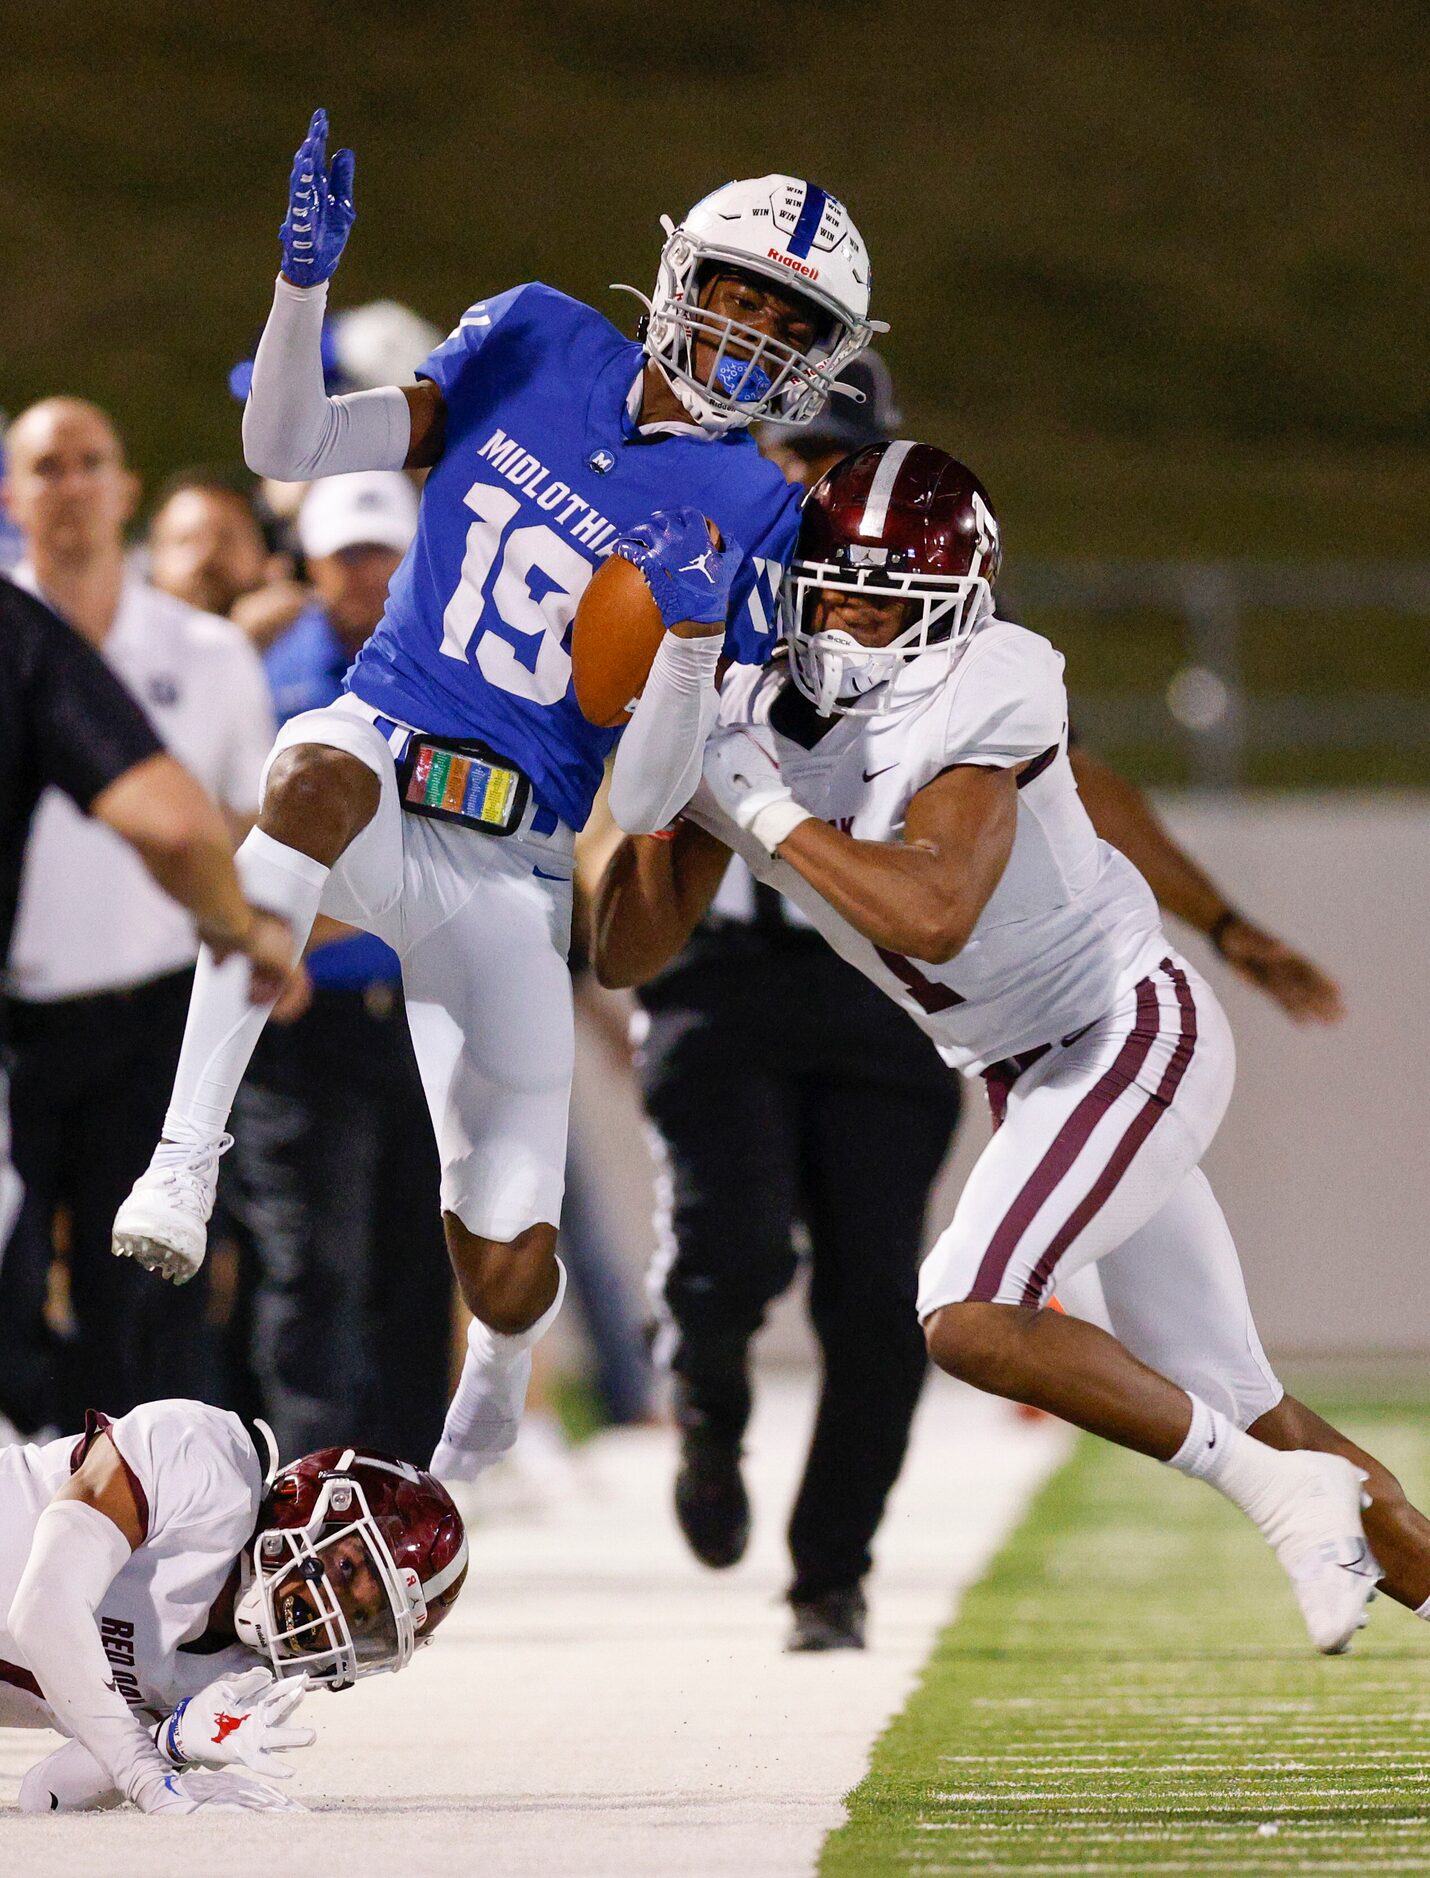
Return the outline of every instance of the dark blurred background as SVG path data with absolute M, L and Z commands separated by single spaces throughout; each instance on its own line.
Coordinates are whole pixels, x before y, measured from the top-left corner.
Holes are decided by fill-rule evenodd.
M 1402 560 L 1425 555 L 1430 501 L 1430 384 L 1425 357 L 1427 9 L 1404 0 L 1350 12 L 1286 0 L 1200 5 L 1022 0 L 996 7 L 796 0 L 733 11 L 625 0 L 333 5 L 142 0 L 46 0 L 7 19 L 0 87 L 3 408 L 65 387 L 116 411 L 150 483 L 177 462 L 233 455 L 238 415 L 220 388 L 266 312 L 289 158 L 317 102 L 357 153 L 358 226 L 333 294 L 336 306 L 390 296 L 446 325 L 478 295 L 539 276 L 631 322 L 635 310 L 607 282 L 651 283 L 662 210 L 675 215 L 725 178 L 777 168 L 812 175 L 850 202 L 875 257 L 875 301 L 910 427 L 970 459 L 992 490 L 1003 521 L 1013 588 L 1066 646 L 1101 740 L 1151 780 L 1286 783 L 1430 781 L 1425 679 L 1430 582 L 1387 598 L 1361 581 L 1330 610 L 1297 587 L 1266 608 L 1258 588 L 1140 575 L 1110 597 L 1040 567 L 1045 560 Z M 1188 656 L 1228 693 L 1165 701 Z M 1313 706 L 1283 724 L 1288 690 Z

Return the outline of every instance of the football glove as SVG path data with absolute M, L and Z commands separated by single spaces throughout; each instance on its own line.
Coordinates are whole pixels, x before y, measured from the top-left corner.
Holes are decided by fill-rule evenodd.
M 285 1725 L 311 1687 L 307 1675 L 275 1680 L 267 1668 L 258 1667 L 241 1675 L 216 1681 L 194 1696 L 185 1699 L 154 1733 L 159 1752 L 175 1766 L 223 1767 L 240 1765 L 256 1772 L 287 1778 L 294 1772 L 278 1756 L 311 1745 L 316 1738 L 315 1730 Z
M 204 1810 L 223 1811 L 308 1811 L 301 1803 L 266 1784 L 229 1773 L 198 1769 L 188 1772 L 146 1776 L 131 1790 L 130 1799 L 144 1813 L 184 1815 Z
M 353 195 L 354 154 L 349 148 L 336 152 L 329 169 L 326 153 L 328 122 L 326 112 L 321 108 L 314 112 L 307 134 L 295 156 L 291 173 L 288 212 L 280 228 L 283 276 L 295 286 L 310 287 L 329 280 L 335 270 L 355 218 Z
M 771 733 L 761 725 L 738 725 L 716 729 L 705 746 L 703 780 L 722 810 L 772 854 L 800 823 L 811 818 L 810 813 L 798 804 L 783 779 Z
M 687 505 L 655 511 L 648 521 L 636 525 L 618 538 L 611 551 L 632 564 L 644 575 L 667 629 L 682 622 L 724 625 L 728 612 L 731 587 L 743 555 L 738 543 L 726 538 L 718 548 L 711 540 L 707 522 L 699 510 Z

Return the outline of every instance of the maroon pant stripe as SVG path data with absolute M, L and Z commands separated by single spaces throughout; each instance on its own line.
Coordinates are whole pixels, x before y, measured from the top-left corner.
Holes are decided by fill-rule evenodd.
M 1159 1022 L 1156 990 L 1150 977 L 1137 984 L 1135 1021 L 1115 1060 L 1070 1115 L 993 1234 L 967 1301 L 989 1302 L 994 1299 L 1014 1253 L 1034 1217 L 1074 1163 L 1109 1106 L 1134 1081 L 1157 1038 Z
M 43 1700 L 43 1693 L 37 1681 L 30 1672 L 0 1659 L 0 1684 L 6 1684 L 17 1688 Z
M 1180 1033 L 1155 1093 L 1148 1096 L 1110 1157 L 1106 1167 L 1057 1234 L 1052 1238 L 1025 1286 L 1021 1301 L 1025 1305 L 1039 1304 L 1060 1259 L 1112 1195 L 1147 1136 L 1171 1102 L 1191 1060 L 1197 1039 L 1197 1018 L 1194 1000 L 1184 973 L 1168 959 L 1161 963 L 1173 983 L 1179 1009 Z

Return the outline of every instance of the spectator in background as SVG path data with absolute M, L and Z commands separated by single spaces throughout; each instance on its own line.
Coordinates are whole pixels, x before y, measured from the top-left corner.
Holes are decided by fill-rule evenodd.
M 23 539 L 5 509 L 0 504 L 0 573 L 8 573 L 22 558 L 24 549 Z M 8 419 L 4 413 L 0 413 L 0 486 L 4 483 L 5 463 L 4 437 L 8 424 Z
M 222 813 L 188 773 L 164 750 L 144 713 L 96 651 L 39 601 L 0 578 L 0 967 L 7 960 L 28 836 L 42 791 L 53 785 L 129 844 L 162 889 L 191 914 L 203 939 L 220 955 L 239 950 L 251 960 L 251 996 L 268 998 L 289 972 L 292 940 L 285 922 L 245 905 Z M 39 1340 L 45 1273 L 5 1254 L 23 1190 L 9 1158 L 4 999 L 0 998 L 0 1443 L 39 1428 L 53 1415 L 48 1356 Z
M 824 1362 L 814 1435 L 790 1522 L 792 1651 L 863 1647 L 865 1615 L 862 1588 L 887 1496 L 898 1476 L 927 1365 L 914 1303 L 925 1207 L 960 1113 L 960 1082 L 910 1019 L 830 949 L 800 912 L 735 860 L 685 954 L 637 993 L 643 1012 L 637 1070 L 659 1147 L 660 1242 L 652 1275 L 656 1362 L 673 1370 L 682 1459 L 674 1493 L 677 1518 L 694 1554 L 713 1569 L 735 1564 L 747 1545 L 750 1512 L 738 1462 L 751 1402 L 747 1349 L 768 1307 L 795 1276 L 797 1229 L 811 1251 L 810 1313 Z M 764 426 L 760 445 L 794 481 L 813 481 L 829 465 L 897 425 L 883 361 L 867 352 L 842 374 L 866 400 L 834 399 L 807 428 Z
M 57 1214 L 66 1215 L 71 1329 L 44 1419 L 69 1425 L 95 1402 L 116 1415 L 151 1397 L 206 1395 L 204 1285 L 173 1291 L 109 1254 L 112 1213 L 148 1160 L 148 1148 L 162 1123 L 181 1040 L 197 948 L 193 925 L 118 836 L 52 787 L 38 805 L 26 860 L 9 969 L 14 1160 L 28 1191 L 25 1210 L 7 1255 L 9 1279 L 29 1301 L 30 1322 L 10 1320 L 4 1332 L 34 1347 L 45 1337 L 37 1315 L 52 1257 Z M 124 533 L 139 494 L 114 426 L 102 410 L 77 399 L 53 397 L 23 412 L 7 434 L 6 506 L 26 545 L 15 582 L 43 600 L 101 655 L 136 698 L 160 740 L 229 812 L 231 835 L 242 832 L 257 811 L 259 773 L 274 729 L 260 663 L 236 628 L 150 587 L 126 563 Z
M 235 1138 L 224 1197 L 258 1260 L 252 1296 L 252 1367 L 282 1452 L 300 1452 L 352 1438 L 395 1453 L 428 1452 L 440 1435 L 446 1405 L 451 1331 L 451 1278 L 440 1221 L 438 1159 L 406 1022 L 398 958 L 381 940 L 359 933 L 321 943 L 308 955 L 302 1015 L 266 1030 L 235 1103 Z M 267 654 L 266 669 L 280 719 L 331 703 L 356 652 L 383 614 L 387 585 L 416 529 L 416 492 L 400 472 L 331 477 L 312 486 L 298 515 L 299 536 L 317 596 Z
M 292 556 L 270 547 L 247 479 L 219 470 L 191 469 L 170 478 L 162 488 L 148 528 L 150 576 L 156 586 L 204 610 L 230 619 L 245 632 L 257 651 L 264 652 L 295 619 L 312 597 L 309 589 L 293 577 Z

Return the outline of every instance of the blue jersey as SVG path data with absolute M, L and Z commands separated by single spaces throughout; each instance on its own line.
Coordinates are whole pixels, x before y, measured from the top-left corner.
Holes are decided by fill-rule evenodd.
M 537 801 L 573 828 L 583 827 L 617 731 L 591 725 L 578 708 L 571 682 L 570 630 L 577 599 L 619 534 L 664 507 L 691 504 L 745 550 L 733 591 L 724 653 L 736 662 L 763 664 L 776 642 L 775 603 L 782 570 L 793 550 L 801 495 L 760 454 L 744 429 L 710 439 L 693 432 L 641 434 L 626 407 L 645 355 L 602 315 L 544 285 L 530 283 L 470 308 L 453 333 L 418 370 L 437 385 L 446 399 L 445 448 L 423 491 L 416 538 L 391 583 L 385 615 L 346 680 L 355 695 L 397 721 L 434 735 L 480 739 L 529 774 Z

